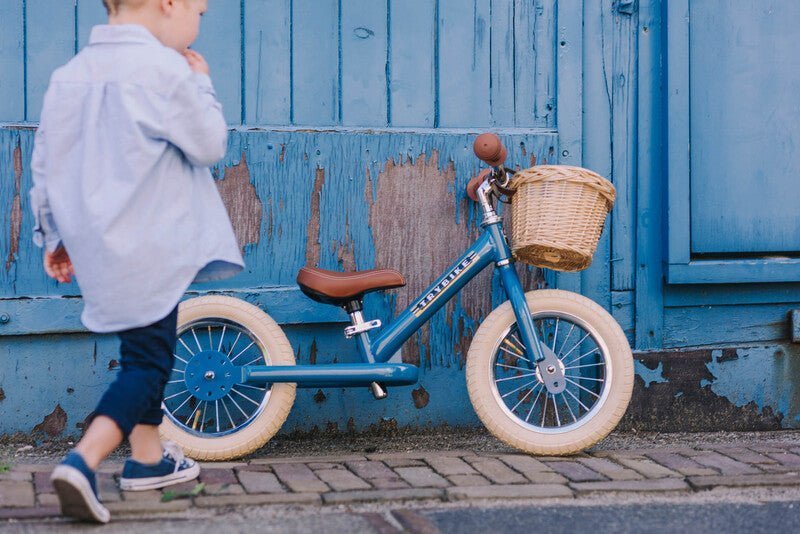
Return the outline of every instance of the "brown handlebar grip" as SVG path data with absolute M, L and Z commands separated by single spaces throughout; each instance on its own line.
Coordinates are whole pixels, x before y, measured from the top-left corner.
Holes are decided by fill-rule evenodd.
M 476 176 L 471 179 L 468 183 L 466 189 L 467 195 L 472 201 L 478 202 L 477 190 L 487 178 L 491 170 L 487 168 L 482 171 Z
M 507 157 L 507 151 L 498 136 L 492 133 L 485 133 L 478 136 L 475 141 L 473 147 L 475 155 L 484 162 L 493 167 L 497 167 L 503 164 Z

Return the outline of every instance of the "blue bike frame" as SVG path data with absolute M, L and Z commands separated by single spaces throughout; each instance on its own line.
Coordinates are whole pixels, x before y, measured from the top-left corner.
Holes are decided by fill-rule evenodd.
M 294 382 L 300 387 L 344 387 L 366 385 L 374 382 L 390 385 L 414 384 L 417 380 L 418 370 L 416 366 L 398 363 L 386 363 L 423 324 L 487 266 L 494 263 L 499 272 L 502 284 L 514 310 L 520 335 L 528 353 L 534 357 L 526 364 L 532 368 L 545 358 L 533 322 L 520 281 L 514 268 L 510 250 L 499 218 L 484 225 L 484 231 L 477 241 L 440 277 L 372 341 L 367 331 L 357 335 L 359 352 L 364 363 L 358 364 L 303 365 L 297 366 L 242 366 L 241 382 L 257 383 Z

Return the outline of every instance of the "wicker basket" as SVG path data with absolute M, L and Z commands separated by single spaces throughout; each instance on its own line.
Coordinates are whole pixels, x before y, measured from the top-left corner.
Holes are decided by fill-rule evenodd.
M 615 188 L 610 182 L 597 174 L 584 168 L 554 165 L 534 167 L 518 172 L 511 183 L 511 187 L 516 190 L 512 202 L 512 249 L 515 257 L 524 262 L 537 266 L 562 271 L 578 271 L 586 268 L 590 265 L 607 216 L 613 205 L 615 197 Z

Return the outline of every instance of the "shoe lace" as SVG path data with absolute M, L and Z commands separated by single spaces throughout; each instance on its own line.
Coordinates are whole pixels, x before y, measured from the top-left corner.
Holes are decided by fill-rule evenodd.
M 185 460 L 185 455 L 181 447 L 177 443 L 170 441 L 162 441 L 162 447 L 164 451 L 164 455 L 169 457 L 175 462 L 176 468 L 179 468 Z

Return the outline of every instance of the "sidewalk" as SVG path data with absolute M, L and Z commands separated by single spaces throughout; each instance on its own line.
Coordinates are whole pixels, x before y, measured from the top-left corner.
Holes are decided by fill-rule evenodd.
M 104 463 L 99 480 L 102 498 L 116 518 L 236 506 L 303 504 L 323 506 L 422 500 L 441 502 L 480 499 L 538 499 L 543 498 L 580 499 L 586 496 L 615 492 L 688 494 L 717 488 L 770 487 L 800 487 L 800 432 L 765 433 L 765 438 L 742 441 L 734 438 L 708 443 L 665 442 L 645 448 L 640 437 L 636 448 L 618 446 L 571 457 L 531 457 L 502 450 L 430 450 L 295 457 L 258 457 L 242 462 L 204 463 L 200 480 L 159 491 L 121 492 L 116 485 L 121 463 Z M 0 464 L 0 520 L 46 518 L 58 515 L 57 502 L 48 478 L 54 463 Z

